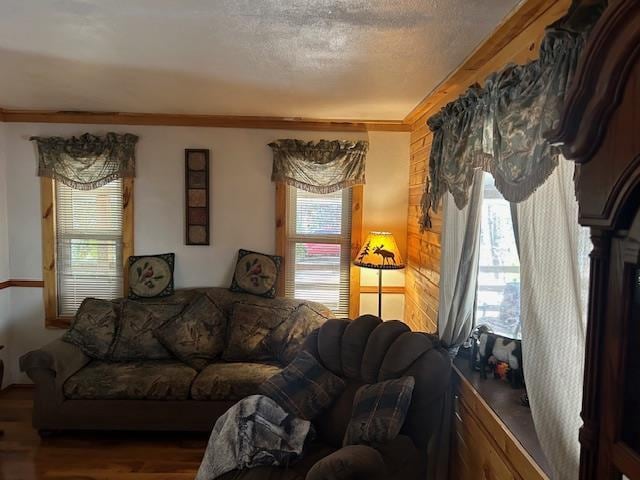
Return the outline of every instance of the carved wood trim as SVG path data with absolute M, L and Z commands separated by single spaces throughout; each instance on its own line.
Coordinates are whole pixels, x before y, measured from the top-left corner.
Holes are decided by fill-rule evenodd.
M 587 215 L 580 213 L 579 218 L 580 224 L 601 228 L 627 228 L 627 225 L 618 225 L 620 217 L 625 213 L 625 205 L 627 205 L 630 197 L 636 190 L 640 184 L 640 177 L 634 174 L 640 167 L 640 155 L 638 155 L 625 167 L 624 171 L 617 179 L 605 203 L 601 214 L 597 215 Z M 581 192 L 579 175 L 576 179 L 577 190 Z
M 564 156 L 578 163 L 587 163 L 598 149 L 604 138 L 609 120 L 621 101 L 629 75 L 640 53 L 640 3 L 633 0 L 619 0 L 610 3 L 605 12 L 592 31 L 586 47 L 582 54 L 573 82 L 565 102 L 565 106 L 558 129 L 548 133 L 547 138 L 553 143 L 561 143 Z

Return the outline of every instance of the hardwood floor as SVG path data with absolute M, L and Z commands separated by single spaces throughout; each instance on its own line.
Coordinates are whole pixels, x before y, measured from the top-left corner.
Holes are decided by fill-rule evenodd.
M 61 433 L 42 440 L 31 425 L 32 388 L 12 387 L 0 393 L 0 429 L 6 432 L 0 439 L 0 480 L 66 479 L 81 480 L 193 480 L 204 451 L 209 436 L 205 434 L 101 432 Z

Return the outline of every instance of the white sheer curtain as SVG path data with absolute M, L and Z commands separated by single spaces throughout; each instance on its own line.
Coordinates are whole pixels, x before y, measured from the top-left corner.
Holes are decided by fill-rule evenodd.
M 458 209 L 451 194 L 447 192 L 444 198 L 443 221 L 441 261 L 438 322 L 438 330 L 440 338 L 454 356 L 459 346 L 468 339 L 472 331 L 478 271 L 480 230 L 483 194 L 483 172 L 476 169 L 469 202 L 462 210 Z
M 561 158 L 559 166 L 542 186 L 527 200 L 517 205 L 521 272 L 521 311 L 523 362 L 525 379 L 535 426 L 541 445 L 553 471 L 553 480 L 568 480 L 578 478 L 579 464 L 579 450 L 578 433 L 581 422 L 579 415 L 581 408 L 584 354 L 586 330 L 586 309 L 588 282 L 588 254 L 592 248 L 587 229 L 578 225 L 578 210 L 573 181 L 574 163 Z

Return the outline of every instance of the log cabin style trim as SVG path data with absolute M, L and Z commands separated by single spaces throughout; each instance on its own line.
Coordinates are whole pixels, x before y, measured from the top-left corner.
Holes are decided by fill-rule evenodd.
M 315 131 L 338 131 L 361 132 L 373 131 L 406 132 L 410 131 L 411 126 L 400 120 L 327 119 L 320 119 L 289 117 L 214 115 L 147 113 L 84 111 L 53 111 L 0 109 L 0 121 L 11 123 L 53 123 L 86 124 L 130 125 L 153 126 L 177 126 L 264 129 L 302 130 Z
M 72 319 L 68 317 L 60 317 L 57 313 L 56 244 L 55 219 L 55 193 L 54 189 L 55 181 L 47 177 L 40 177 L 41 191 L 41 205 L 42 253 L 43 281 L 42 280 L 45 319 L 45 328 L 68 328 Z M 128 289 L 128 259 L 134 252 L 134 207 L 133 196 L 134 180 L 131 176 L 123 179 L 123 217 L 122 221 L 123 229 L 122 255 L 123 263 L 123 296 Z

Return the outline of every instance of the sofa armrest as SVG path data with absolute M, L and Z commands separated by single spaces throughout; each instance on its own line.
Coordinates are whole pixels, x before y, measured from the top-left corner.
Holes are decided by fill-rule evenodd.
M 305 480 L 371 480 L 387 478 L 387 468 L 382 456 L 377 450 L 371 447 L 363 445 L 351 445 L 342 448 L 318 461 L 309 471 Z
M 46 371 L 55 377 L 56 385 L 60 386 L 70 377 L 90 362 L 91 358 L 83 353 L 80 348 L 72 344 L 65 342 L 60 338 L 53 341 L 39 349 L 27 353 L 20 358 L 20 367 L 21 371 L 26 373 L 34 381 L 34 372 L 39 371 Z

